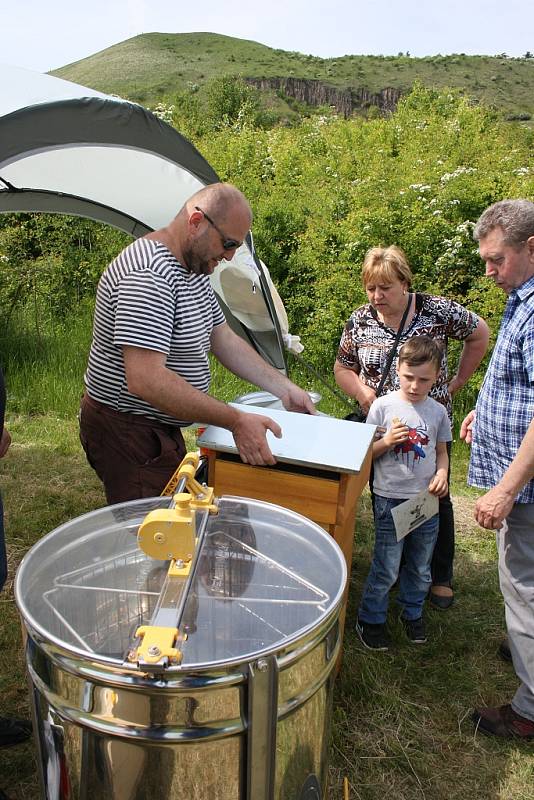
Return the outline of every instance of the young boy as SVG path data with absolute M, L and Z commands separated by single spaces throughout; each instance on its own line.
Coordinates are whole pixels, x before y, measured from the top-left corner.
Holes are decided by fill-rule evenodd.
M 446 444 L 452 438 L 450 425 L 445 407 L 427 396 L 438 376 L 442 355 L 440 347 L 426 335 L 411 338 L 400 350 L 397 365 L 400 389 L 374 400 L 366 422 L 386 428 L 385 435 L 373 443 L 375 506 L 375 544 L 372 565 L 363 591 L 356 629 L 363 644 L 369 649 L 388 650 L 390 641 L 386 628 L 389 591 L 399 577 L 398 603 L 407 635 L 411 643 L 425 643 L 426 635 L 422 615 L 424 602 L 431 584 L 431 559 L 438 532 L 438 514 L 423 523 L 398 543 L 391 509 L 426 489 L 439 498 L 447 493 L 448 458 Z

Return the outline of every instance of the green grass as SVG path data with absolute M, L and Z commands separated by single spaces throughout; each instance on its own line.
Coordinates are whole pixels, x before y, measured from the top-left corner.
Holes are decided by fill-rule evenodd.
M 9 394 L 9 410 L 26 414 L 41 414 L 51 410 L 59 417 L 67 417 L 73 414 L 78 405 L 83 389 L 83 377 L 91 339 L 92 307 L 83 305 L 63 323 L 49 323 L 37 329 L 28 316 L 22 313 L 12 319 L 8 330 L 3 330 L 0 339 L 0 351 Z
M 392 86 L 406 94 L 417 81 L 432 88 L 453 87 L 463 88 L 469 96 L 503 110 L 507 114 L 534 113 L 532 90 L 534 75 L 534 59 L 511 59 L 500 56 L 435 55 L 427 57 L 346 55 L 336 58 L 324 59 L 300 53 L 270 48 L 256 42 L 210 33 L 146 33 L 124 41 L 82 60 L 55 70 L 54 75 L 109 93 L 115 93 L 143 103 L 153 104 L 191 86 L 201 86 L 214 77 L 233 75 L 254 78 L 288 77 L 316 80 L 338 89 L 365 89 L 374 94 Z
M 503 606 L 498 586 L 494 535 L 475 526 L 472 515 L 476 492 L 465 488 L 467 448 L 459 442 L 454 447 L 453 488 L 457 526 L 456 603 L 449 612 L 428 611 L 427 618 L 430 640 L 426 646 L 408 645 L 392 607 L 390 621 L 395 647 L 390 653 L 372 654 L 361 647 L 353 631 L 356 608 L 372 552 L 373 532 L 369 495 L 364 493 L 359 508 L 344 647 L 343 667 L 336 683 L 330 766 L 330 800 L 342 800 L 343 777 L 349 778 L 351 800 L 465 800 L 531 800 L 534 780 L 534 751 L 532 745 L 495 741 L 474 735 L 469 716 L 474 704 L 507 702 L 518 684 L 512 669 L 495 656 L 504 628 Z M 78 441 L 76 420 L 78 381 L 85 365 L 86 349 L 81 331 L 74 324 L 65 329 L 65 337 L 75 340 L 71 350 L 58 331 L 37 360 L 26 342 L 26 356 L 18 365 L 12 347 L 9 361 L 9 386 L 20 387 L 11 398 L 7 423 L 13 438 L 12 448 L 0 464 L 0 482 L 4 499 L 9 560 L 9 581 L 0 598 L 0 687 L 4 715 L 28 714 L 28 707 L 19 619 L 13 602 L 12 583 L 17 565 L 31 544 L 58 525 L 104 503 L 103 488 L 86 462 Z M 32 743 L 0 752 L 0 786 L 15 800 L 33 800 L 37 797 L 34 752 Z M 53 354 L 55 346 L 72 365 L 56 380 L 70 399 L 60 414 L 54 408 L 59 391 L 47 388 L 46 375 L 58 370 L 61 359 Z M 213 392 L 229 400 L 251 387 L 215 369 Z M 24 385 L 29 395 L 41 387 L 41 413 L 34 413 L 35 399 L 24 396 Z M 338 401 L 324 390 L 324 411 L 331 410 Z M 194 431 L 187 431 L 188 445 L 194 447 Z M 322 389 L 313 382 L 308 388 Z
M 528 745 L 495 741 L 474 735 L 469 715 L 476 703 L 499 704 L 509 699 L 518 684 L 512 670 L 495 656 L 503 631 L 503 608 L 497 580 L 494 535 L 476 528 L 472 520 L 473 500 L 456 496 L 457 549 L 456 568 L 456 605 L 448 612 L 428 611 L 426 616 L 430 640 L 425 647 L 415 647 L 407 643 L 393 609 L 389 617 L 396 648 L 387 654 L 374 654 L 364 650 L 349 627 L 345 637 L 345 658 L 335 697 L 334 764 L 332 769 L 339 787 L 342 775 L 349 775 L 353 797 L 374 800 L 385 796 L 397 798 L 502 798 L 507 800 L 530 797 L 534 766 L 534 753 Z M 357 536 L 349 603 L 349 619 L 354 620 L 359 593 L 367 570 L 372 543 L 369 502 L 361 503 L 359 532 Z

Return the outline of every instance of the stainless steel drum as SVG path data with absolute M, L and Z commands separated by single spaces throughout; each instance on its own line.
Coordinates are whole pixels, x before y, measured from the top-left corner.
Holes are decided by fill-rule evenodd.
M 320 800 L 325 791 L 333 673 L 340 646 L 338 620 L 346 577 L 345 561 L 336 543 L 321 528 L 300 515 L 267 503 L 235 497 L 222 497 L 216 515 L 205 515 L 190 575 L 174 592 L 167 576 L 168 562 L 151 559 L 137 545 L 137 532 L 148 511 L 171 507 L 171 498 L 153 498 L 101 509 L 69 522 L 48 534 L 29 551 L 18 570 L 15 589 L 17 602 L 27 633 L 27 659 L 44 800 Z M 138 627 L 173 614 L 180 633 L 181 662 L 150 668 L 131 655 Z

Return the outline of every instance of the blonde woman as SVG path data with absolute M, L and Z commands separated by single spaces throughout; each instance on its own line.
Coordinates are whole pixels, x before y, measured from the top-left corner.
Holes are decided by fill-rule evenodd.
M 369 302 L 353 311 L 342 334 L 334 370 L 336 382 L 346 394 L 358 401 L 363 411 L 367 413 L 376 395 L 389 354 L 396 341 L 400 325 L 407 308 L 407 314 L 402 332 L 396 346 L 397 352 L 408 339 L 422 335 L 429 336 L 439 344 L 444 353 L 437 379 L 429 395 L 444 406 L 452 423 L 452 397 L 471 377 L 485 354 L 489 339 L 489 330 L 484 320 L 455 301 L 442 297 L 412 292 L 413 276 L 405 255 L 399 247 L 393 245 L 388 247 L 374 247 L 366 253 L 362 270 L 362 280 Z M 429 598 L 432 605 L 441 610 L 447 610 L 453 602 L 454 519 L 450 493 L 440 499 L 439 533 L 432 562 L 432 585 Z M 456 374 L 450 377 L 448 370 L 447 345 L 450 338 L 462 341 L 463 347 Z M 380 394 L 386 394 L 400 389 L 395 368 L 396 353 Z

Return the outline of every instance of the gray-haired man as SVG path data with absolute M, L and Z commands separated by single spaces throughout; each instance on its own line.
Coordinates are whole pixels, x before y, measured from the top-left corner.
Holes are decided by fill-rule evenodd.
M 475 518 L 482 527 L 498 530 L 499 568 L 500 585 L 505 603 L 508 636 L 515 671 L 521 683 L 511 702 L 499 707 L 485 707 L 474 710 L 473 721 L 482 732 L 503 737 L 534 738 L 534 203 L 527 200 L 506 200 L 494 204 L 482 214 L 474 230 L 474 238 L 478 240 L 480 256 L 486 265 L 486 275 L 509 295 L 496 344 L 475 409 L 463 421 L 460 434 L 472 447 L 468 479 L 469 484 L 489 490 L 476 502 Z

